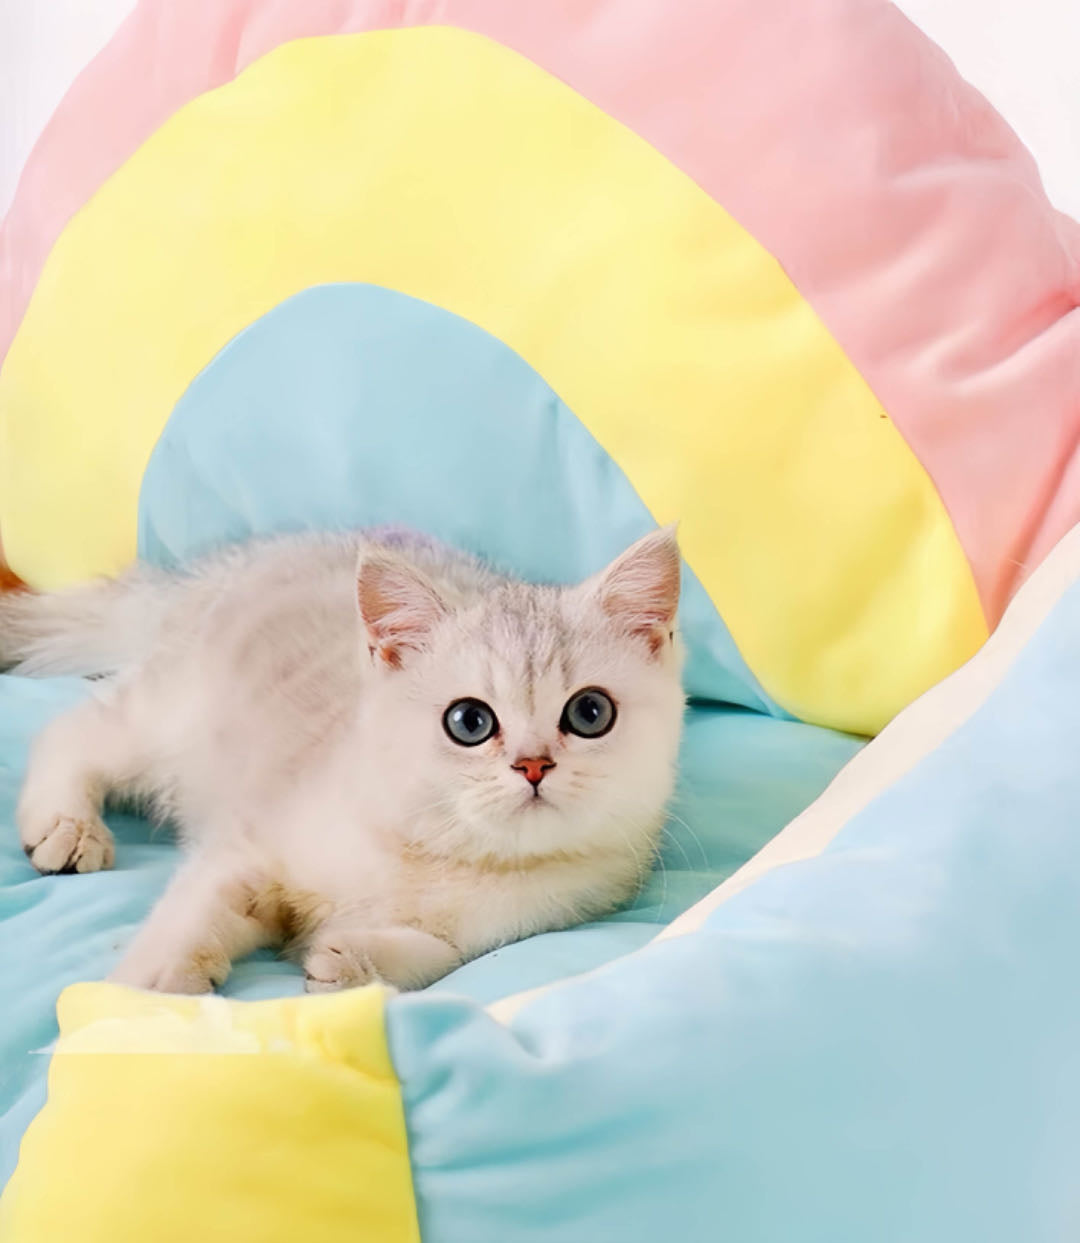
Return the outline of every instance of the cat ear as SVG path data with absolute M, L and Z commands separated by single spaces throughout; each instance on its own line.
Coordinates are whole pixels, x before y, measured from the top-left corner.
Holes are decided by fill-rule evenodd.
M 447 613 L 446 607 L 426 577 L 407 563 L 380 552 L 362 552 L 357 566 L 357 602 L 372 654 L 392 668 L 400 668 L 408 653 L 423 648 L 432 629 Z
M 644 536 L 622 554 L 594 580 L 604 611 L 629 634 L 644 639 L 655 656 L 672 636 L 680 591 L 680 558 L 675 524 Z

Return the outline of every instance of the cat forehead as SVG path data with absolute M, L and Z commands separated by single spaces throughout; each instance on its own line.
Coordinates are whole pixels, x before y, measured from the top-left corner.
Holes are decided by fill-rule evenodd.
M 519 584 L 509 584 L 490 595 L 469 621 L 476 652 L 498 671 L 520 671 L 521 680 L 531 680 L 556 671 L 569 678 L 572 650 L 582 639 L 566 614 L 564 594 L 555 589 L 532 588 Z
M 611 644 L 598 615 L 565 589 L 508 583 L 459 618 L 456 632 L 449 636 L 456 662 L 467 663 L 476 675 L 483 675 L 490 693 L 520 690 L 528 693 L 541 685 L 569 687 L 581 676 L 582 665 L 594 663 Z

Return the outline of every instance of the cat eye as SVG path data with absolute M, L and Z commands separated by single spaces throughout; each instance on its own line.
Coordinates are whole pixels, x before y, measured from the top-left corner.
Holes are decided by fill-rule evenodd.
M 603 691 L 597 688 L 587 688 L 574 695 L 564 707 L 559 727 L 563 733 L 571 733 L 584 738 L 597 738 L 607 733 L 615 723 L 616 709 L 613 700 Z
M 490 739 L 498 731 L 498 721 L 493 711 L 488 705 L 477 699 L 465 698 L 453 702 L 446 710 L 443 716 L 443 726 L 446 733 L 452 740 L 460 745 L 469 747 L 476 746 Z

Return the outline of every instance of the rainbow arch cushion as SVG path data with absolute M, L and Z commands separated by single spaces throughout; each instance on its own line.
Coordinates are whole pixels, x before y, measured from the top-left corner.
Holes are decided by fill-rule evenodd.
M 1076 484 L 1066 467 L 1078 415 L 1076 259 L 1022 146 L 924 38 L 885 4 L 826 0 L 811 6 L 641 3 L 630 18 L 613 2 L 508 5 L 482 0 L 388 6 L 325 0 L 304 3 L 142 3 L 63 101 L 26 169 L 2 237 L 6 297 L 0 311 L 0 529 L 12 568 L 46 587 L 122 567 L 138 548 L 188 553 L 192 537 L 175 519 L 175 491 L 200 487 L 230 452 L 229 494 L 263 496 L 328 471 L 309 429 L 323 427 L 325 386 L 298 406 L 296 389 L 324 374 L 301 344 L 318 338 L 321 286 L 348 283 L 367 301 L 350 338 L 369 346 L 382 316 L 371 289 L 414 300 L 406 368 L 442 384 L 427 343 L 459 327 L 481 359 L 469 381 L 478 416 L 395 400 L 391 376 L 337 392 L 364 470 L 322 479 L 316 491 L 339 521 L 419 520 L 527 572 L 570 577 L 643 523 L 680 518 L 691 581 L 685 621 L 693 649 L 691 692 L 867 733 L 977 649 L 1016 585 L 1076 517 Z M 273 410 L 242 403 L 273 345 L 267 320 L 300 295 L 313 326 L 288 355 L 294 385 Z M 258 477 L 263 416 L 291 422 L 290 469 Z M 162 499 L 153 463 L 165 437 L 190 456 L 191 474 Z M 556 513 L 563 525 L 528 542 L 489 511 L 508 496 L 533 530 Z M 444 429 L 460 448 L 442 472 L 417 447 Z M 358 429 L 408 464 L 390 480 Z M 229 429 L 204 410 L 212 397 L 236 403 Z M 531 384 L 527 394 L 504 380 L 507 354 Z M 493 423 L 513 449 L 484 449 Z M 597 538 L 588 519 L 602 512 L 608 537 Z
M 733 1239 L 1074 1239 L 1078 1012 L 1069 955 L 1075 927 L 1076 541 L 1043 560 L 1077 518 L 1071 455 L 1080 411 L 1078 233 L 1049 207 L 1024 148 L 930 43 L 879 0 L 503 3 L 143 2 L 71 88 L 29 162 L 0 237 L 0 532 L 11 567 L 35 586 L 57 586 L 146 557 L 170 562 L 224 539 L 295 525 L 410 523 L 539 578 L 582 576 L 651 524 L 682 519 L 691 708 L 679 797 L 659 872 L 630 912 L 480 959 L 423 996 L 304 998 L 287 966 L 264 960 L 241 965 L 225 999 L 163 1001 L 96 985 L 175 863 L 171 848 L 119 817 L 116 873 L 36 879 L 14 845 L 12 803 L 31 735 L 85 687 L 0 678 L 0 933 L 24 952 L 0 957 L 1 1169 L 20 1163 L 0 1205 L 4 1241 L 204 1238 L 437 1240 L 715 1238 L 719 1222 Z M 978 650 L 972 663 L 910 708 L 903 707 Z M 859 741 L 902 713 L 858 758 Z M 1029 573 L 1005 624 L 980 648 Z

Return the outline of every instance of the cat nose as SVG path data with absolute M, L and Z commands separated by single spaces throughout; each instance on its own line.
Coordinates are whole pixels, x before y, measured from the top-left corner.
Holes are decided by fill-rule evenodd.
M 536 789 L 539 785 L 548 771 L 556 766 L 555 762 L 548 756 L 520 758 L 511 765 L 514 770 L 520 772 L 531 785 Z

